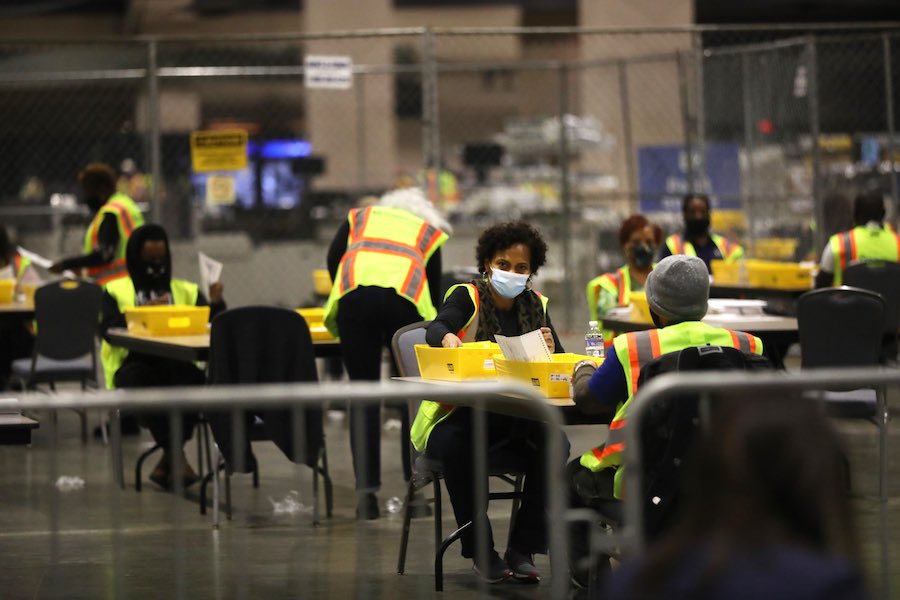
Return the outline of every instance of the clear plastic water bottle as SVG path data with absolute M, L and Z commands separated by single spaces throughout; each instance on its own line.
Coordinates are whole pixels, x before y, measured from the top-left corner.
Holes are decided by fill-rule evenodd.
M 404 502 L 398 497 L 394 496 L 387 499 L 385 503 L 387 512 L 391 514 L 396 514 L 402 511 Z
M 585 355 L 596 358 L 603 358 L 605 354 L 605 349 L 602 331 L 600 330 L 598 322 L 593 320 L 589 322 L 589 329 L 585 337 Z

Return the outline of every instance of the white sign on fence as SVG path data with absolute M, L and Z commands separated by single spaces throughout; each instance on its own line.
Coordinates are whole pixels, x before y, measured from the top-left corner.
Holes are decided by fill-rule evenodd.
M 304 61 L 304 83 L 307 88 L 334 89 L 351 89 L 353 82 L 353 62 L 351 57 L 347 56 L 325 55 L 306 55 Z

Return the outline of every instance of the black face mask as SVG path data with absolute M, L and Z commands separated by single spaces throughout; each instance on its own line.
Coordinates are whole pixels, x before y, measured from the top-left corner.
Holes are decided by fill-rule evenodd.
M 84 202 L 89 208 L 92 212 L 97 212 L 104 205 L 104 201 L 100 196 L 95 195 L 84 197 Z
M 686 233 L 690 236 L 697 236 L 705 234 L 708 232 L 710 224 L 710 219 L 706 216 L 705 218 L 693 219 L 686 219 L 685 221 Z
M 632 252 L 633 258 L 635 265 L 639 268 L 645 268 L 651 265 L 653 260 L 654 254 L 653 250 L 648 245 L 643 244 L 632 247 Z
M 148 263 L 146 266 L 146 275 L 148 279 L 155 282 L 164 281 L 167 277 L 167 269 L 166 265 L 158 263 Z

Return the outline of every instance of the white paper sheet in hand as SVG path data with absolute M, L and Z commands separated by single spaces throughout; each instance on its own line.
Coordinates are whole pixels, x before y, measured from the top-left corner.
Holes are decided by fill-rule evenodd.
M 54 262 L 42 256 L 27 250 L 20 246 L 17 246 L 17 251 L 21 256 L 28 259 L 37 266 L 48 270 Z
M 552 361 L 552 356 L 541 331 L 539 329 L 519 336 L 504 336 L 497 334 L 495 338 L 500 347 L 502 353 L 504 357 L 510 360 L 529 362 L 548 362 Z
M 210 293 L 209 289 L 211 284 L 219 281 L 222 272 L 223 264 L 209 257 L 202 252 L 198 252 L 200 280 L 202 291 L 208 300 Z

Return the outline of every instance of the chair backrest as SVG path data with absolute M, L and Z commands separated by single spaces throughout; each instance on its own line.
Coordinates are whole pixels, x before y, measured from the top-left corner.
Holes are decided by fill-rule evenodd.
M 674 517 L 682 493 L 685 468 L 699 427 L 699 399 L 695 394 L 663 400 L 652 405 L 641 424 L 641 447 L 644 469 L 642 475 L 644 506 L 644 531 L 647 539 L 654 539 L 666 530 Z M 687 348 L 660 356 L 641 368 L 638 389 L 647 381 L 663 373 L 708 370 L 763 370 L 773 368 L 767 358 L 733 348 L 714 346 L 700 346 Z
M 209 384 L 283 383 L 288 382 L 318 382 L 314 349 L 306 321 L 295 311 L 271 306 L 250 306 L 228 310 L 216 316 L 211 325 L 209 363 Z M 293 449 L 293 418 L 290 410 L 253 410 L 262 418 L 265 437 L 272 440 L 287 456 L 296 462 L 300 460 L 313 467 L 324 438 L 321 408 L 302 410 L 306 428 L 306 453 L 294 455 Z M 224 455 L 230 460 L 233 455 L 230 432 L 231 422 L 227 415 L 210 418 L 216 438 Z M 249 441 L 244 449 L 249 452 Z
M 416 377 L 420 375 L 415 349 L 415 344 L 426 344 L 426 330 L 431 321 L 420 321 L 403 327 L 397 330 L 392 337 L 391 348 L 398 372 L 403 377 Z
M 95 352 L 95 340 L 98 333 L 103 289 L 94 283 L 78 280 L 61 280 L 45 284 L 36 290 L 34 298 L 37 333 L 34 350 L 36 354 L 57 360 L 75 359 Z
M 797 311 L 802 368 L 866 366 L 878 364 L 884 323 L 885 301 L 878 293 L 863 289 L 843 286 L 810 291 L 799 297 L 797 304 Z
M 852 264 L 845 269 L 843 276 L 843 283 L 848 286 L 855 287 L 876 292 L 882 296 L 885 302 L 884 333 L 895 335 L 900 327 L 900 264 L 888 261 L 865 261 Z

